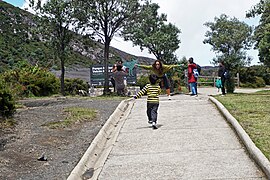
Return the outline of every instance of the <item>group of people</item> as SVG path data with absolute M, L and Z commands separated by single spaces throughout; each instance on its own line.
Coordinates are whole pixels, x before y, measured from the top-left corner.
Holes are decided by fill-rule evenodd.
M 175 67 L 179 67 L 182 65 L 164 65 L 160 60 L 156 60 L 152 65 L 153 66 L 141 65 L 136 65 L 139 67 L 150 70 L 152 71 L 150 77 L 149 75 L 149 80 L 150 84 L 148 84 L 133 97 L 134 99 L 138 99 L 139 98 L 145 94 L 147 94 L 147 111 L 148 123 L 151 124 L 153 129 L 158 129 L 157 124 L 157 113 L 159 105 L 159 95 L 161 91 L 160 87 L 157 83 L 159 79 L 163 80 L 167 95 L 168 95 L 168 99 L 171 100 L 170 93 L 170 87 L 168 79 L 166 75 L 166 72 L 170 70 L 171 68 Z M 189 88 L 191 92 L 191 96 L 196 96 L 198 95 L 197 86 L 197 79 L 198 77 L 195 70 L 197 70 L 198 66 L 194 61 L 192 57 L 188 59 L 188 78 Z M 222 80 L 222 92 L 223 96 L 225 94 L 225 90 L 224 86 L 225 82 L 225 75 L 224 75 L 226 71 L 224 64 L 225 63 L 220 61 L 218 74 Z

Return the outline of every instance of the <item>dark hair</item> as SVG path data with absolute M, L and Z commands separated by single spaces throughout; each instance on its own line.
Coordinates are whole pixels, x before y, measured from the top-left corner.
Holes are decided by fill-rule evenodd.
M 153 74 L 152 73 L 149 77 L 149 80 L 151 84 L 156 84 L 158 78 L 157 75 Z
M 155 66 L 156 62 L 159 62 L 160 66 L 160 69 L 158 70 L 161 74 L 163 72 L 163 68 L 161 60 L 155 60 L 153 64 L 152 65 L 153 68 L 156 69 L 156 64 Z
M 121 71 L 122 70 L 122 66 L 123 65 L 119 64 L 117 66 L 117 71 Z
M 194 63 L 193 57 L 190 57 L 188 61 L 190 62 L 188 63 Z

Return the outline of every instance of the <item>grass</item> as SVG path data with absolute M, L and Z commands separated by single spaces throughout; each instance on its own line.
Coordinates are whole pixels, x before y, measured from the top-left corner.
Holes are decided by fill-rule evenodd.
M 256 145 L 270 161 L 270 91 L 260 91 L 260 92 L 249 94 L 228 94 L 222 97 L 218 96 L 214 97 L 223 104 L 233 116 L 234 116 Z
M 66 117 L 63 121 L 61 121 L 46 123 L 45 126 L 46 126 L 53 129 L 58 128 L 63 128 L 68 127 L 74 124 L 85 121 L 90 121 L 94 120 L 97 116 L 97 110 L 91 108 L 75 107 L 64 108 L 64 113 Z
M 15 126 L 16 124 L 15 120 L 11 119 L 1 119 L 0 117 L 0 129 L 2 129 L 11 128 Z

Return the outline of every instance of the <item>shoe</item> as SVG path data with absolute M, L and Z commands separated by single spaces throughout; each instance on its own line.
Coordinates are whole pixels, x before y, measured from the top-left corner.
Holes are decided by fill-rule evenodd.
M 155 122 L 152 122 L 152 128 L 154 129 L 158 129 Z
M 171 100 L 171 96 L 169 94 L 168 96 L 168 100 Z
M 151 124 L 152 124 L 152 120 L 149 120 L 148 123 Z

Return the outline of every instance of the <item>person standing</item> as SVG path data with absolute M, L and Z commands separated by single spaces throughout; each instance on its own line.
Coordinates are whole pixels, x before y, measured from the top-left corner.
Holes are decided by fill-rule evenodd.
M 167 76 L 166 73 L 167 72 L 172 68 L 175 67 L 180 67 L 180 65 L 168 65 L 162 64 L 161 60 L 155 60 L 155 62 L 151 65 L 143 65 L 137 64 L 138 67 L 148 70 L 149 70 L 153 71 L 151 73 L 155 74 L 158 78 L 158 79 L 162 79 L 162 83 L 163 82 L 166 89 L 167 97 L 168 95 L 168 100 L 171 100 L 170 91 L 170 84 Z
M 191 95 L 192 96 L 196 96 L 198 95 L 197 88 L 197 78 L 194 73 L 194 69 L 197 69 L 197 66 L 192 57 L 190 57 L 188 61 L 188 82 L 190 87 Z
M 225 83 L 226 79 L 225 75 L 226 75 L 225 73 L 227 72 L 224 64 L 224 61 L 220 61 L 219 64 L 218 75 L 221 79 L 222 88 L 221 86 L 222 95 L 223 95 L 227 94 L 225 92 Z
M 115 69 L 117 70 L 113 72 L 113 77 L 115 81 L 115 86 L 117 94 L 117 95 L 121 96 L 125 96 L 125 85 L 124 80 L 127 75 L 127 73 L 122 70 L 122 66 L 123 65 L 119 64 L 115 67 L 118 67 Z
M 153 74 L 152 73 L 149 77 L 150 84 L 148 84 L 134 96 L 134 99 L 138 99 L 139 98 L 145 94 L 147 94 L 147 111 L 148 123 L 152 124 L 152 128 L 155 129 L 157 129 L 157 113 L 159 105 L 159 95 L 161 92 L 160 86 L 156 84 L 158 79 L 157 75 Z

